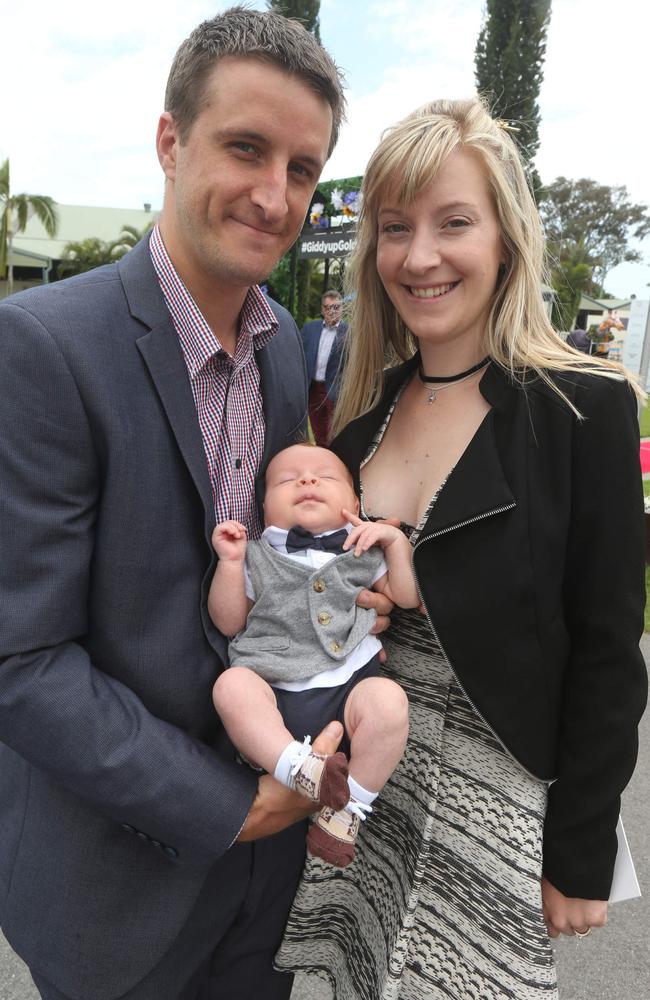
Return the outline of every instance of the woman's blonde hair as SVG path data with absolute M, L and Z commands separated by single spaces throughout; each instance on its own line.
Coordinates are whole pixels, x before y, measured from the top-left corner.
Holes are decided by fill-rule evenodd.
M 542 284 L 546 275 L 544 238 L 540 219 L 518 151 L 505 123 L 493 120 L 481 99 L 439 100 L 423 106 L 387 130 L 370 160 L 363 181 L 363 199 L 355 246 L 346 273 L 347 290 L 352 300 L 345 367 L 333 427 L 334 433 L 378 402 L 383 388 L 383 370 L 387 366 L 409 359 L 417 348 L 416 341 L 385 292 L 376 268 L 378 212 L 388 198 L 408 206 L 433 180 L 451 153 L 469 149 L 479 155 L 494 199 L 506 258 L 496 287 L 486 329 L 485 352 L 521 383 L 536 374 L 575 410 L 550 373 L 582 371 L 616 379 L 629 378 L 640 398 L 644 395 L 622 365 L 584 355 L 566 344 L 552 327 L 543 299 Z

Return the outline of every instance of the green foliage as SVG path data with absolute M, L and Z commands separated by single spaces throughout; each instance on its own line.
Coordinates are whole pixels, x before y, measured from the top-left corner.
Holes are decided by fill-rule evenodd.
M 323 285 L 322 263 L 316 260 L 297 260 L 295 296 L 292 309 L 290 299 L 291 277 L 291 256 L 290 252 L 284 256 L 268 278 L 267 284 L 269 296 L 291 311 L 299 328 L 309 319 L 320 316 Z
M 292 265 L 292 254 L 290 250 L 282 259 L 273 271 L 268 280 L 269 294 L 293 313 L 299 326 L 306 320 L 300 318 L 307 315 L 309 308 L 310 282 L 311 270 L 310 261 L 296 261 L 294 257 L 295 274 Z M 319 18 L 320 8 L 320 0 L 267 0 L 268 9 L 289 18 L 294 18 L 300 21 L 308 32 L 313 34 L 317 41 L 321 43 Z
M 0 167 L 0 278 L 4 278 L 7 272 L 9 257 L 14 236 L 24 231 L 30 216 L 34 214 L 42 224 L 48 236 L 54 238 L 58 229 L 58 216 L 55 202 L 51 197 L 42 195 L 31 195 L 24 193 L 12 195 L 10 188 L 10 175 L 9 158 Z M 11 267 L 9 267 L 11 284 Z
M 309 304 L 311 281 L 311 261 L 307 259 L 298 260 L 296 280 L 296 306 L 294 315 L 298 327 L 302 328 L 308 317 L 309 313 Z
M 69 242 L 63 249 L 61 261 L 58 266 L 57 279 L 85 272 L 104 265 L 115 262 L 120 259 L 149 233 L 155 224 L 154 219 L 141 230 L 129 225 L 124 225 L 117 239 L 113 241 L 105 241 L 93 237 L 78 241 Z
M 273 11 L 286 17 L 300 20 L 306 29 L 313 34 L 317 41 L 321 43 L 319 18 L 320 6 L 320 0 L 268 0 L 268 8 Z
M 124 247 L 128 250 L 136 246 L 146 235 L 150 233 L 155 224 L 156 219 L 152 219 L 144 228 L 140 230 L 135 227 L 127 225 L 123 225 L 122 229 L 117 239 L 114 243 L 114 247 Z
M 128 252 L 128 247 L 117 241 L 109 242 L 96 238 L 88 238 L 81 241 L 70 242 L 65 245 L 58 268 L 57 277 L 61 278 L 83 273 L 106 264 L 113 263 L 118 260 Z
M 269 295 L 286 308 L 289 309 L 290 303 L 291 271 L 291 253 L 287 252 L 273 270 L 266 283 L 268 288 Z
M 553 302 L 552 323 L 556 329 L 564 331 L 573 330 L 582 294 L 589 290 L 593 263 L 582 246 L 567 245 L 561 258 L 556 258 L 551 267 L 551 281 L 556 294 Z
M 592 283 L 588 290 L 597 297 L 601 297 L 607 273 L 619 263 L 642 260 L 641 253 L 629 244 L 632 239 L 642 239 L 650 233 L 650 218 L 647 205 L 631 203 L 625 185 L 610 187 L 587 178 L 571 180 L 561 176 L 541 190 L 540 211 L 544 224 L 550 252 L 562 263 L 578 247 L 582 248 L 585 259 L 591 266 Z
M 550 0 L 486 0 L 483 23 L 478 38 L 475 51 L 475 78 L 478 91 L 488 102 L 493 114 L 518 128 L 517 140 L 525 160 L 530 164 L 534 189 L 539 188 L 539 179 L 531 166 L 539 146 L 539 126 L 541 118 L 538 99 L 543 76 L 543 67 L 551 5 Z

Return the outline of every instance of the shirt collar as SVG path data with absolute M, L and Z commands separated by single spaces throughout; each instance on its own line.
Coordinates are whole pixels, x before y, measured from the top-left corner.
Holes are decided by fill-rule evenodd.
M 151 257 L 166 303 L 186 357 L 189 371 L 193 375 L 200 371 L 211 358 L 221 353 L 225 354 L 217 336 L 210 327 L 169 257 L 158 224 L 152 230 L 149 244 Z M 260 350 L 278 331 L 278 323 L 263 293 L 256 284 L 249 288 L 239 316 L 239 331 L 236 358 L 250 356 L 249 342 L 253 350 Z

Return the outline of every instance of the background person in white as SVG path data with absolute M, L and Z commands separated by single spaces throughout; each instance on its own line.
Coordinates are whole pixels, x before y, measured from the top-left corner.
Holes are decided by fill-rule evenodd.
M 309 387 L 309 418 L 316 443 L 320 446 L 326 446 L 329 439 L 332 414 L 338 393 L 342 355 L 347 331 L 347 324 L 341 320 L 342 302 L 340 294 L 334 290 L 327 290 L 322 297 L 322 311 L 323 320 L 317 320 L 306 323 L 301 331 L 305 354 Z

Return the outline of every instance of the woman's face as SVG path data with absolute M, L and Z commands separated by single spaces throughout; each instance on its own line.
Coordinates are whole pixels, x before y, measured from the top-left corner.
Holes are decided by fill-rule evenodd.
M 407 207 L 387 201 L 379 208 L 378 224 L 377 269 L 387 294 L 408 328 L 418 338 L 425 357 L 435 347 L 447 346 L 449 356 L 469 363 L 482 357 L 484 332 L 504 253 L 497 215 L 480 158 L 468 151 L 458 151 L 449 156 L 434 181 Z

